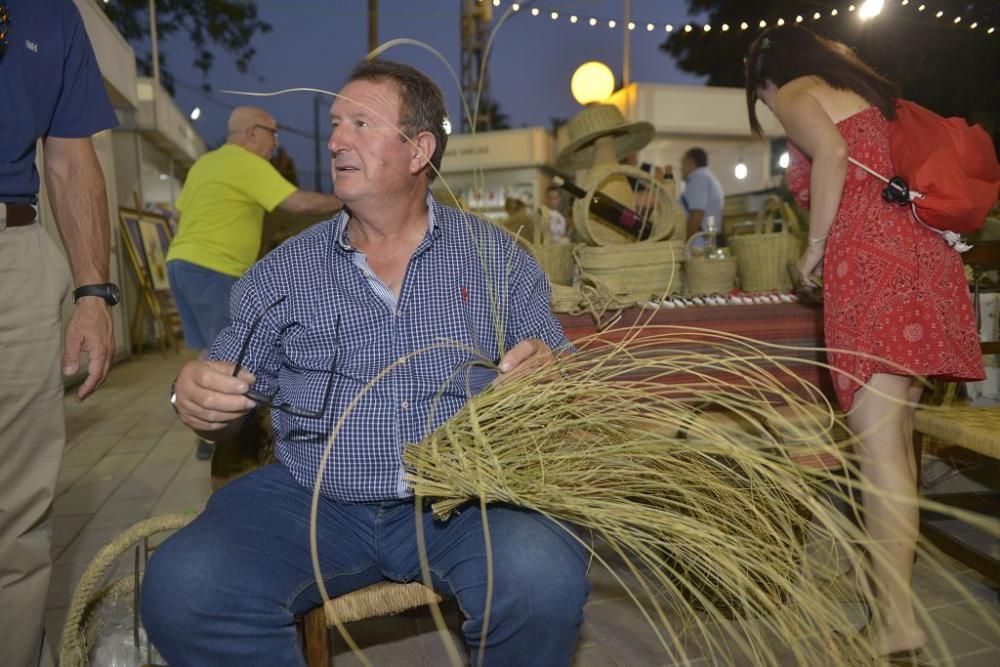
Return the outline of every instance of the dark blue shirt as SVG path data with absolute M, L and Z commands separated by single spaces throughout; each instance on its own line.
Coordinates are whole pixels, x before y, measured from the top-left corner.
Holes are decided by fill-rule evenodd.
M 322 495 L 346 502 L 370 502 L 412 495 L 403 478 L 402 452 L 407 443 L 418 442 L 462 408 L 472 396 L 484 390 L 497 374 L 487 365 L 497 363 L 502 353 L 526 338 L 541 339 L 553 349 L 569 347 L 562 330 L 550 310 L 550 287 L 540 267 L 510 236 L 484 220 L 443 205 L 427 195 L 430 220 L 427 233 L 410 258 L 398 300 L 386 296 L 387 288 L 355 259 L 359 251 L 350 244 L 346 212 L 291 239 L 253 266 L 234 287 L 231 299 L 232 323 L 216 337 L 210 357 L 235 362 L 254 322 L 260 318 L 242 364 L 256 374 L 255 390 L 301 409 L 324 412 L 318 419 L 271 411 L 277 457 L 303 486 L 312 489 L 328 438 L 345 415 L 324 472 Z M 325 387 L 332 381 L 330 398 L 324 405 Z
M 11 203 L 35 203 L 39 189 L 39 175 L 35 166 L 36 141 L 42 137 L 81 138 L 117 126 L 117 120 L 107 96 L 99 69 L 79 12 L 72 0 L 6 0 L 10 18 L 8 46 L 0 54 L 0 201 Z

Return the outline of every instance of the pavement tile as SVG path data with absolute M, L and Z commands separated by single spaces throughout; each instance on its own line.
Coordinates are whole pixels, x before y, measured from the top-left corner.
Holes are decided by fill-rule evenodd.
M 70 544 L 83 527 L 94 515 L 92 514 L 79 514 L 75 515 L 54 516 L 52 520 L 52 543 L 54 547 L 63 547 Z
M 104 504 L 87 525 L 88 529 L 114 527 L 123 530 L 148 517 L 157 499 L 152 497 L 110 500 Z

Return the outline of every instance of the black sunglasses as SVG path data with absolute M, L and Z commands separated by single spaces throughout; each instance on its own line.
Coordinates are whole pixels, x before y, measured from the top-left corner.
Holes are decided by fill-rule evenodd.
M 322 402 L 318 410 L 310 410 L 296 407 L 287 402 L 275 402 L 275 398 L 280 392 L 280 386 L 276 386 L 274 390 L 266 394 L 259 393 L 250 389 L 245 395 L 260 406 L 268 406 L 291 415 L 305 418 L 318 419 L 323 417 L 332 392 L 334 380 L 337 357 L 335 352 L 331 367 Z M 236 377 L 241 369 L 249 344 L 265 315 L 288 297 L 282 297 L 263 310 L 253 321 L 238 354 L 232 376 Z M 335 341 L 339 340 L 340 330 L 340 322 L 338 318 L 335 331 Z
M 4 53 L 9 43 L 10 25 L 11 23 L 9 10 L 5 4 L 0 4 L 0 56 Z

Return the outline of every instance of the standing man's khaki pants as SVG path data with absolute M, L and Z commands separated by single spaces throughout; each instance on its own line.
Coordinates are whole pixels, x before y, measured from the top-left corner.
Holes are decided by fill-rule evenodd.
M 38 664 L 42 641 L 44 616 L 51 569 L 50 543 L 52 502 L 65 442 L 63 403 L 61 306 L 70 291 L 71 279 L 66 260 L 40 224 L 0 230 L 0 664 L 4 667 L 33 667 Z

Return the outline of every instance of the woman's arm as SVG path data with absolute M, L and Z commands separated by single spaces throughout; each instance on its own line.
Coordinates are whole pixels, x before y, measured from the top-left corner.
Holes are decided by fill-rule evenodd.
M 789 139 L 811 157 L 809 246 L 799 263 L 804 278 L 819 272 L 826 241 L 838 210 L 847 172 L 848 147 L 833 122 L 814 96 L 807 90 L 793 84 L 780 89 L 775 96 L 772 110 L 784 128 Z

